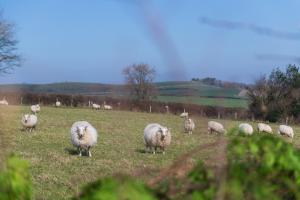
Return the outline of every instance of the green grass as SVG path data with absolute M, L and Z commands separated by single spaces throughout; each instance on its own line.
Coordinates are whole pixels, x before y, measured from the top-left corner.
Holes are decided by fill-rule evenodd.
M 184 97 L 176 96 L 158 96 L 156 101 L 169 102 L 187 103 L 201 105 L 213 106 L 232 107 L 232 108 L 236 107 L 247 108 L 248 106 L 248 101 L 245 99 L 240 99 L 220 98 L 201 97 L 193 96 L 188 96 Z
M 67 199 L 79 192 L 80 188 L 85 184 L 102 177 L 118 174 L 120 173 L 135 176 L 141 180 L 146 181 L 155 176 L 159 170 L 170 165 L 176 158 L 198 146 L 216 141 L 217 136 L 207 134 L 207 121 L 210 119 L 193 117 L 196 123 L 196 128 L 192 136 L 183 133 L 182 123 L 182 119 L 174 115 L 141 113 L 120 111 L 97 111 L 81 108 L 62 108 L 42 107 L 42 112 L 38 114 L 39 122 L 36 132 L 30 133 L 22 131 L 20 121 L 22 113 L 29 112 L 29 107 L 13 106 L 0 107 L 0 124 L 1 128 L 0 137 L 0 164 L 9 153 L 13 152 L 30 162 L 34 188 L 34 193 L 35 199 Z M 72 123 L 79 120 L 85 120 L 90 122 L 98 131 L 100 136 L 97 146 L 92 149 L 93 158 L 74 156 L 74 148 L 70 142 L 70 135 L 69 131 Z M 158 122 L 172 129 L 172 142 L 165 155 L 161 154 L 152 155 L 148 153 L 144 153 L 143 130 L 146 125 L 153 122 Z M 193 158 L 193 163 L 199 159 L 207 161 L 216 153 L 216 148 L 210 148 L 197 153 Z M 221 120 L 227 129 L 237 126 L 238 121 Z M 298 135 L 300 128 L 296 126 L 295 133 L 295 137 L 293 141 L 296 146 L 300 146 L 300 140 Z M 273 128 L 277 126 L 272 124 Z

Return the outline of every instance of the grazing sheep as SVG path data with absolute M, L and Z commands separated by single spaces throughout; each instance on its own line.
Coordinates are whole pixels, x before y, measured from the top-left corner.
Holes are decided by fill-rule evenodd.
M 262 123 L 258 123 L 257 128 L 258 132 L 273 133 L 272 128 L 267 124 Z
M 31 107 L 31 111 L 35 114 L 39 112 L 40 112 L 40 108 L 39 104 L 35 104 L 37 105 L 32 105 Z
M 148 150 L 152 151 L 153 150 L 153 154 L 155 154 L 157 150 L 158 146 L 162 151 L 164 155 L 165 153 L 165 149 L 169 144 L 170 146 L 171 138 L 171 134 L 170 129 L 169 129 L 166 127 L 161 126 L 161 125 L 156 123 L 152 123 L 152 124 L 147 125 L 145 129 L 144 130 L 144 140 L 146 148 L 146 152 Z
M 78 121 L 73 124 L 71 128 L 71 141 L 74 146 L 77 147 L 79 154 L 80 157 L 82 154 L 82 152 L 84 149 L 90 158 L 92 156 L 90 150 L 90 148 L 97 144 L 97 140 L 98 134 L 96 129 L 89 123 L 85 121 Z
M 285 125 L 280 125 L 278 130 L 278 134 L 285 135 L 292 138 L 294 137 L 294 132 L 292 128 L 292 127 Z
M 224 127 L 221 123 L 214 121 L 209 121 L 208 124 L 208 133 L 212 134 L 214 132 L 221 134 L 226 134 L 227 132 L 224 128 Z
M 184 122 L 184 126 L 185 132 L 188 132 L 188 134 L 192 134 L 193 129 L 194 131 L 195 125 L 194 121 L 190 118 L 186 118 Z
M 0 105 L 8 105 L 8 102 L 4 97 L 3 100 L 0 101 Z
M 246 135 L 252 135 L 253 133 L 253 128 L 250 124 L 246 123 L 243 123 L 239 125 L 239 133 L 242 133 Z
M 112 110 L 112 106 L 110 105 L 104 105 L 104 109 L 107 110 Z
M 188 112 L 185 112 L 185 111 L 179 115 L 181 116 L 179 117 L 183 118 L 187 118 L 189 116 Z
M 25 130 L 29 130 L 29 132 L 32 132 L 36 127 L 37 123 L 38 119 L 37 121 L 37 116 L 32 114 L 26 114 L 22 116 L 22 118 L 21 122 Z
M 99 110 L 100 110 L 100 105 L 96 104 L 93 103 L 92 105 L 92 109 Z

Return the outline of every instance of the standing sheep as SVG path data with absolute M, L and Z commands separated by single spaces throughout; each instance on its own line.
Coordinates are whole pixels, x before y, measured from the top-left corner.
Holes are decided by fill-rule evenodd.
M 21 122 L 25 130 L 29 130 L 29 132 L 31 132 L 36 128 L 37 122 L 38 120 L 36 115 L 30 114 L 26 114 L 22 116 L 22 118 Z
M 100 110 L 100 105 L 93 103 L 92 105 L 92 109 L 99 110 Z
M 262 123 L 258 123 L 257 128 L 258 132 L 272 133 L 270 134 L 274 133 L 272 132 L 272 128 L 267 124 Z
M 112 106 L 110 105 L 104 105 L 104 109 L 107 110 L 112 110 Z
M 95 128 L 89 123 L 85 121 L 78 121 L 73 124 L 71 128 L 71 141 L 74 146 L 77 147 L 79 154 L 80 157 L 82 154 L 82 152 L 84 149 L 90 158 L 92 156 L 90 150 L 90 148 L 96 145 L 97 141 L 98 134 Z
M 166 127 L 161 126 L 161 125 L 156 123 L 152 123 L 152 124 L 147 125 L 145 129 L 144 130 L 144 140 L 146 148 L 146 152 L 148 150 L 153 151 L 153 154 L 155 154 L 157 150 L 157 148 L 160 148 L 162 151 L 164 155 L 165 153 L 165 148 L 170 145 L 171 141 L 171 134 L 170 130 Z M 153 149 L 154 147 L 154 151 Z
M 253 128 L 250 124 L 246 123 L 243 123 L 239 125 L 239 133 L 242 133 L 246 135 L 252 135 L 253 133 Z
M 31 107 L 31 111 L 35 114 L 39 112 L 40 112 L 40 108 L 39 104 L 35 104 L 37 105 L 32 105 Z
M 209 121 L 208 124 L 208 133 L 212 134 L 214 132 L 221 134 L 226 134 L 226 130 L 225 130 L 223 125 L 221 123 L 214 121 Z
M 60 107 L 61 106 L 61 102 L 60 101 L 59 102 L 57 98 L 56 101 L 55 105 L 56 107 Z
M 195 125 L 194 121 L 190 118 L 186 118 L 184 122 L 184 128 L 185 132 L 189 133 L 187 134 L 192 134 L 193 129 L 194 131 Z
M 280 125 L 278 130 L 278 134 L 283 135 L 285 135 L 292 138 L 294 137 L 294 132 L 292 128 L 292 127 L 285 125 Z
M 183 118 L 187 118 L 189 116 L 188 112 L 185 112 L 185 111 L 179 115 L 181 116 L 179 117 Z

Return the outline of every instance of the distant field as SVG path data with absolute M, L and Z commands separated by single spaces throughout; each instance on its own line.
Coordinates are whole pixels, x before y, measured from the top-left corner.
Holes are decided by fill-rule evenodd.
M 238 107 L 247 108 L 248 106 L 248 101 L 245 99 L 239 99 L 223 98 L 219 98 L 201 97 L 189 96 L 185 97 L 173 96 L 158 96 L 157 101 L 168 102 L 188 103 L 202 105 L 213 106 L 232 107 Z
M 202 118 L 194 118 L 196 123 L 196 129 L 192 135 L 183 134 L 182 119 L 174 115 L 141 113 L 120 111 L 95 111 L 87 109 L 63 108 L 42 107 L 42 112 L 38 114 L 39 122 L 36 132 L 32 133 L 22 132 L 20 123 L 21 113 L 29 112 L 29 107 L 11 106 L 7 107 L 0 107 L 0 129 L 0 164 L 9 153 L 14 152 L 30 162 L 31 168 L 31 172 L 33 179 L 35 199 L 67 199 L 79 192 L 82 185 L 102 177 L 120 173 L 136 176 L 140 179 L 145 181 L 157 175 L 158 171 L 164 167 L 168 166 L 179 156 L 202 144 L 212 143 L 217 140 L 218 136 L 207 134 L 207 121 L 210 119 Z M 69 130 L 73 122 L 79 120 L 87 120 L 98 130 L 100 135 L 98 145 L 92 149 L 93 158 L 83 157 L 79 157 L 75 154 L 75 149 L 70 143 L 70 136 Z M 144 153 L 143 134 L 143 130 L 146 125 L 152 122 L 158 122 L 172 129 L 172 142 L 165 155 L 159 154 L 155 155 Z M 216 154 L 216 147 L 212 147 L 196 154 L 193 158 L 194 163 L 200 159 L 206 161 Z M 238 126 L 238 121 L 221 120 L 227 129 Z M 299 148 L 300 142 L 300 138 L 298 134 L 300 129 L 297 125 L 295 132 L 294 144 Z M 275 131 L 277 126 L 272 124 Z

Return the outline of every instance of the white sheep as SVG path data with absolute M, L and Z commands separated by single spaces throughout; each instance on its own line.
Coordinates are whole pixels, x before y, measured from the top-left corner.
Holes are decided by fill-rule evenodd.
M 171 133 L 169 128 L 168 130 L 168 128 L 156 123 L 152 123 L 148 125 L 147 125 L 144 130 L 144 140 L 146 148 L 146 152 L 148 150 L 153 151 L 153 154 L 155 154 L 157 150 L 157 148 L 160 148 L 162 151 L 164 155 L 165 153 L 165 148 L 170 145 L 171 141 Z M 154 151 L 153 149 L 154 147 Z
M 187 118 L 189 116 L 188 112 L 185 112 L 185 111 L 179 115 L 181 116 L 179 117 L 183 118 Z
M 35 104 L 37 105 L 32 105 L 31 107 L 31 111 L 35 114 L 39 112 L 40 112 L 41 109 L 40 108 L 39 104 Z
M 192 134 L 193 129 L 194 131 L 195 125 L 194 121 L 190 118 L 186 118 L 184 122 L 184 126 L 185 132 L 188 132 L 188 134 Z
M 100 110 L 100 105 L 93 103 L 92 105 L 92 109 L 99 110 Z
M 62 106 L 61 105 L 61 102 L 57 100 L 56 101 L 55 106 L 58 107 Z
M 214 121 L 209 121 L 208 124 L 208 133 L 212 134 L 214 132 L 221 134 L 226 134 L 227 132 L 224 128 L 224 127 L 221 123 Z
M 21 122 L 25 130 L 29 130 L 29 132 L 32 132 L 36 127 L 38 120 L 36 115 L 30 114 L 26 114 L 22 116 L 22 118 Z
M 71 141 L 74 146 L 77 147 L 78 152 L 80 157 L 82 154 L 82 152 L 84 149 L 90 158 L 92 156 L 90 150 L 90 148 L 96 145 L 97 141 L 98 134 L 96 129 L 89 123 L 85 121 L 78 121 L 73 124 L 71 128 Z
M 246 135 L 252 135 L 253 133 L 253 128 L 250 124 L 246 123 L 241 123 L 239 126 L 239 133 L 242 133 Z
M 8 102 L 4 97 L 3 100 L 0 101 L 0 105 L 8 105 Z
M 278 130 L 278 134 L 283 135 L 285 135 L 292 138 L 294 137 L 294 132 L 292 128 L 292 127 L 285 125 L 280 125 Z
M 107 110 L 112 110 L 112 106 L 110 105 L 104 105 L 104 109 Z
M 272 129 L 268 124 L 262 123 L 258 123 L 257 128 L 258 132 L 273 133 Z

